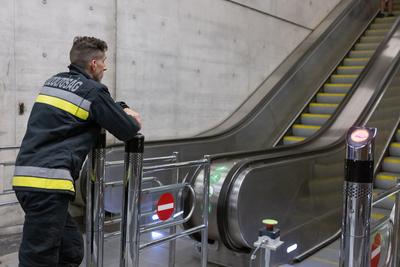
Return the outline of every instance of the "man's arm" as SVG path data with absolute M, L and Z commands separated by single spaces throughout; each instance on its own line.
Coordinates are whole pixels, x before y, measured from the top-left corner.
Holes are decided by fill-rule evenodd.
M 141 128 L 140 117 L 138 113 L 126 107 L 124 109 L 120 103 L 116 103 L 111 97 L 107 89 L 103 88 L 99 89 L 98 93 L 94 101 L 92 102 L 90 110 L 90 118 L 99 124 L 99 125 L 107 130 L 117 138 L 122 141 L 126 141 L 132 139 Z M 132 115 L 137 114 L 134 116 Z

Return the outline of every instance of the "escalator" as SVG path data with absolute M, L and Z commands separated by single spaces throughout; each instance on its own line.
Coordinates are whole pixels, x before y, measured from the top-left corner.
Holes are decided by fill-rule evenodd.
M 346 96 L 350 89 L 369 60 L 390 29 L 396 17 L 386 17 L 384 18 L 375 18 L 368 28 L 329 78 L 320 89 L 311 102 L 296 120 L 286 133 L 280 143 L 284 145 L 288 145 L 302 141 L 316 133 L 331 116 Z
M 297 235 L 298 229 L 292 225 L 296 222 L 315 222 L 306 226 L 317 227 L 322 220 L 335 218 L 337 211 L 322 215 L 318 213 L 329 206 L 331 201 L 337 199 L 337 181 L 341 174 L 337 170 L 341 162 L 334 164 L 333 176 L 327 179 L 333 185 L 331 195 L 319 192 L 319 197 L 312 196 L 310 201 L 309 194 L 322 189 L 320 178 L 310 181 L 299 179 L 300 184 L 293 182 L 297 175 L 306 175 L 307 171 L 293 172 L 297 168 L 302 168 L 303 164 L 287 167 L 293 155 L 306 155 L 312 158 L 315 150 L 328 144 L 334 146 L 343 131 L 353 124 L 367 106 L 371 106 L 380 97 L 379 92 L 364 85 L 374 80 L 375 84 L 386 78 L 383 71 L 376 71 L 375 76 L 370 73 L 371 65 L 382 61 L 386 50 L 382 51 L 376 58 L 369 60 L 373 50 L 379 46 L 378 41 L 388 37 L 366 37 L 362 35 L 376 14 L 377 4 L 371 0 L 366 8 L 364 2 L 352 1 L 339 18 L 333 22 L 329 32 L 325 33 L 319 42 L 291 70 L 254 108 L 246 118 L 224 132 L 208 137 L 180 140 L 148 142 L 146 146 L 145 157 L 151 157 L 170 154 L 174 151 L 181 152 L 183 161 L 198 158 L 204 154 L 214 154 L 211 179 L 213 188 L 211 196 L 210 219 L 210 239 L 220 243 L 223 253 L 217 252 L 215 258 L 222 257 L 226 260 L 233 251 L 248 253 L 254 234 L 250 232 L 258 228 L 259 217 L 265 215 L 257 213 L 259 208 L 257 196 L 283 196 L 290 192 L 294 195 L 289 202 L 281 203 L 273 213 L 282 214 L 282 207 L 288 207 L 284 213 L 295 210 L 294 216 L 291 214 L 283 219 L 283 225 Z M 325 114 L 322 119 L 325 124 L 307 136 L 299 136 L 288 130 L 294 122 L 298 123 L 305 114 Z M 249 208 L 250 213 L 230 216 L 225 209 L 233 202 Z M 248 187 L 244 195 L 232 195 L 239 180 L 244 183 L 253 179 L 259 181 L 261 186 L 254 183 Z M 308 163 L 303 165 L 318 174 L 324 173 L 331 160 L 321 157 L 322 163 L 316 168 Z M 124 157 L 122 147 L 113 147 L 108 151 L 107 160 L 120 160 Z M 281 141 L 284 136 L 305 137 L 299 142 L 294 142 L 287 146 L 279 146 L 275 149 L 270 149 Z M 263 165 L 270 161 L 280 167 L 264 174 Z M 122 168 L 111 171 L 114 179 L 120 180 L 122 176 Z M 350 90 L 345 98 L 343 94 L 325 91 L 318 92 L 320 88 L 324 90 Z M 326 235 L 334 227 L 329 223 L 322 231 Z M 364 41 L 370 41 L 365 47 L 355 43 L 360 38 Z M 262 171 L 249 178 L 248 174 L 258 168 Z M 329 99 L 344 99 L 341 103 L 331 103 Z M 281 187 L 284 183 L 290 185 L 291 191 Z M 370 28 L 377 35 L 384 31 Z M 202 183 L 199 175 L 194 185 Z M 262 203 L 275 203 L 275 198 Z M 264 180 L 272 177 L 271 181 L 264 185 Z M 298 241 L 309 240 L 301 235 Z M 238 222 L 230 225 L 232 217 Z M 312 236 L 316 241 L 325 236 L 318 237 Z M 288 258 L 278 254 L 279 259 Z M 299 199 L 299 190 L 304 191 Z M 330 154 L 331 150 L 320 152 Z M 292 238 L 291 233 L 283 233 Z M 360 52 L 359 48 L 369 51 Z M 294 199 L 299 201 L 293 206 Z M 335 39 L 335 46 L 330 45 Z M 349 51 L 354 46 L 356 51 Z M 363 71 L 365 64 L 370 64 Z M 327 111 L 321 104 L 331 110 Z M 191 223 L 196 224 L 196 218 Z
M 373 65 L 359 85 L 351 99 L 329 128 L 325 128 L 325 133 L 320 135 L 322 140 L 328 135 L 337 135 L 334 141 L 323 147 L 316 136 L 307 145 L 316 149 L 291 150 L 286 153 L 270 153 L 257 156 L 249 156 L 232 164 L 222 173 L 222 169 L 228 157 L 214 157 L 214 161 L 221 164 L 214 164 L 214 175 L 219 167 L 219 177 L 211 178 L 213 192 L 210 201 L 211 205 L 209 238 L 218 244 L 215 252 L 211 250 L 211 261 L 227 266 L 241 266 L 248 263 L 246 256 L 257 237 L 257 230 L 262 219 L 271 217 L 279 220 L 282 233 L 281 237 L 286 243 L 275 255 L 273 260 L 275 264 L 289 262 L 295 256 L 329 237 L 339 229 L 341 220 L 344 147 L 343 136 L 349 127 L 356 125 L 365 125 L 379 128 L 376 143 L 376 158 L 385 155 L 382 166 L 384 173 L 379 173 L 376 186 L 382 186 L 382 181 L 393 181 L 397 177 L 395 164 L 400 163 L 396 157 L 397 142 L 393 143 L 388 155 L 384 154 L 388 143 L 399 123 L 400 109 L 397 103 L 400 99 L 399 80 L 399 66 L 400 36 L 399 21 L 396 21 L 391 36 L 381 49 Z M 378 220 L 387 214 L 391 206 L 375 208 L 373 217 Z M 368 93 L 375 93 L 362 109 L 356 102 Z M 201 174 L 195 181 L 196 188 L 200 185 L 202 179 Z M 292 245 L 296 245 L 297 249 L 290 252 L 285 251 Z M 195 218 L 193 223 L 197 224 Z

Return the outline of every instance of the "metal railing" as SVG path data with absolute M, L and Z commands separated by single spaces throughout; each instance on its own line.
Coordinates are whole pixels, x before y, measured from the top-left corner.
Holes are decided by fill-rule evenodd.
M 205 267 L 207 263 L 208 221 L 208 206 L 209 198 L 208 193 L 210 169 L 210 160 L 209 155 L 198 161 L 178 162 L 179 154 L 175 152 L 170 156 L 143 159 L 143 136 L 139 135 L 136 138 L 126 144 L 125 161 L 104 162 L 104 152 L 95 149 L 89 157 L 89 171 L 87 183 L 87 231 L 87 240 L 86 244 L 87 266 L 102 266 L 103 262 L 104 239 L 121 236 L 121 243 L 120 266 L 139 266 L 139 251 L 154 246 L 170 241 L 168 262 L 170 267 L 175 266 L 176 239 L 187 236 L 197 232 L 201 232 L 202 238 L 201 246 L 202 260 L 202 266 Z M 184 215 L 183 211 L 172 214 L 168 219 L 159 219 L 155 222 L 141 223 L 142 219 L 156 214 L 157 210 L 143 211 L 140 204 L 141 196 L 157 196 L 164 193 L 174 195 L 177 199 L 182 197 L 185 190 L 195 199 L 197 196 L 191 184 L 179 180 L 179 170 L 183 168 L 192 168 L 194 167 L 204 169 L 203 211 L 203 220 L 202 224 L 182 231 L 178 233 L 176 227 L 189 221 L 194 211 L 196 202 L 193 201 L 188 213 Z M 104 211 L 104 191 L 106 187 L 123 187 L 122 217 L 105 220 Z M 124 164 L 124 181 L 104 182 L 105 166 L 112 166 Z M 161 229 L 169 229 L 169 235 L 146 243 L 141 244 L 141 234 Z M 172 184 L 164 185 L 154 174 L 163 171 L 172 172 Z M 121 223 L 121 230 L 105 234 L 103 226 Z M 144 182 L 153 182 L 154 187 L 141 189 Z M 173 162 L 165 164 L 158 164 L 161 162 Z M 143 177 L 145 173 L 152 176 Z M 174 205 L 179 202 L 174 200 Z
M 399 199 L 400 189 L 400 182 L 394 186 L 379 194 L 373 197 L 372 207 L 393 195 L 396 194 L 396 198 L 394 207 L 395 209 L 393 237 L 395 237 L 391 241 L 391 256 L 392 267 L 400 266 L 399 255 L 398 250 L 400 246 L 399 234 L 400 236 L 400 227 L 399 223 L 400 215 L 400 203 Z M 292 262 L 297 263 L 302 261 L 309 257 L 338 239 L 341 235 L 341 229 L 340 229 L 328 238 L 311 248 L 293 258 Z M 388 216 L 381 219 L 384 220 L 388 220 Z M 379 222 L 377 225 L 379 226 Z

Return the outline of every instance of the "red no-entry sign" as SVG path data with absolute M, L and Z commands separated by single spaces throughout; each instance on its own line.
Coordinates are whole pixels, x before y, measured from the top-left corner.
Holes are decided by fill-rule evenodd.
M 380 259 L 381 249 L 381 236 L 378 232 L 374 237 L 374 241 L 371 247 L 371 267 L 377 267 L 379 263 Z
M 172 215 L 174 212 L 174 199 L 173 195 L 169 193 L 162 194 L 157 204 L 157 214 L 160 220 L 164 221 L 169 219 Z

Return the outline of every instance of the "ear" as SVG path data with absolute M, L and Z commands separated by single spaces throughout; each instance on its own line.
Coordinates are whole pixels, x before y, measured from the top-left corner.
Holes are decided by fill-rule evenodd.
M 96 59 L 92 59 L 90 62 L 90 69 L 93 71 L 97 70 L 96 69 Z

